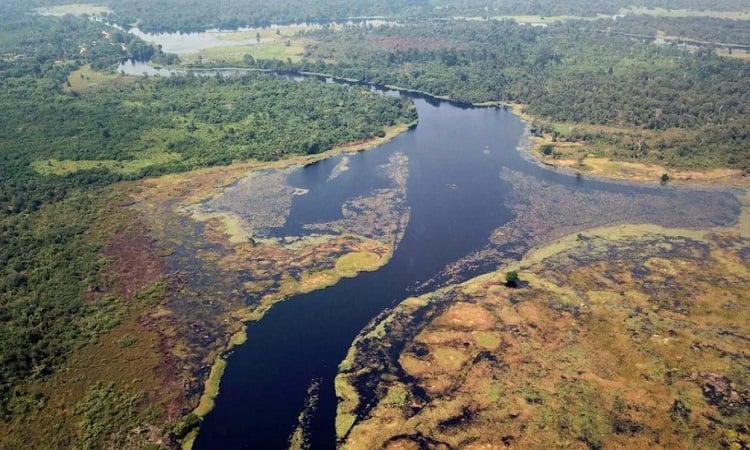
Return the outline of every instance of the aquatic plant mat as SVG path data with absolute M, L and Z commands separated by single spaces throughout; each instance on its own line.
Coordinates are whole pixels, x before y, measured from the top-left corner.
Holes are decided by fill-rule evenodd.
M 219 389 L 219 380 L 224 363 L 221 354 L 233 346 L 232 336 L 243 336 L 244 321 L 258 319 L 276 302 L 294 295 L 330 286 L 342 278 L 377 269 L 387 262 L 403 236 L 409 216 L 406 200 L 407 159 L 402 153 L 394 153 L 379 172 L 381 188 L 347 200 L 341 206 L 340 219 L 332 222 L 305 224 L 300 235 L 286 236 L 283 231 L 295 197 L 306 195 L 306 191 L 287 185 L 289 175 L 303 167 L 303 162 L 258 165 L 250 164 L 217 168 L 143 181 L 132 189 L 133 208 L 148 220 L 149 232 L 162 255 L 171 274 L 168 301 L 146 320 L 161 324 L 153 327 L 164 331 L 163 344 L 179 367 L 176 374 L 189 393 L 187 403 L 199 418 L 210 410 Z M 197 406 L 202 391 L 203 397 Z
M 629 189 L 578 190 L 575 186 L 552 183 L 506 169 L 499 175 L 513 190 L 507 203 L 515 218 L 495 231 L 486 247 L 462 259 L 420 287 L 425 294 L 406 299 L 399 306 L 380 315 L 358 336 L 341 366 L 335 385 L 339 402 L 336 423 L 337 437 L 344 448 L 494 448 L 501 445 L 522 448 L 740 448 L 750 443 L 750 361 L 747 350 L 750 322 L 746 312 L 750 302 L 750 198 L 745 190 Z M 521 276 L 517 288 L 507 286 L 506 272 L 513 270 Z M 486 272 L 491 273 L 467 280 L 468 274 Z

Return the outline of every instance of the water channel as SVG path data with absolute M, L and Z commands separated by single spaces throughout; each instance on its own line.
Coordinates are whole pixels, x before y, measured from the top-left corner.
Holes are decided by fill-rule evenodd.
M 309 194 L 296 197 L 287 222 L 278 234 L 293 234 L 303 224 L 333 219 L 338 212 L 326 206 L 332 198 L 335 204 L 375 187 L 372 174 L 396 151 L 407 155 L 409 163 L 407 198 L 411 211 L 408 227 L 390 262 L 379 270 L 343 280 L 327 289 L 293 297 L 274 306 L 260 321 L 248 324 L 248 341 L 226 356 L 228 362 L 214 410 L 206 416 L 195 444 L 195 449 L 238 448 L 277 449 L 286 447 L 305 404 L 308 386 L 317 379 L 320 387 L 317 408 L 308 427 L 312 449 L 330 449 L 336 447 L 334 423 L 337 400 L 333 382 L 338 366 L 358 332 L 382 311 L 416 292 L 414 287 L 436 275 L 448 265 L 486 245 L 493 230 L 510 221 L 515 214 L 507 205 L 513 187 L 500 177 L 501 171 L 510 170 L 575 193 L 592 194 L 610 192 L 635 198 L 644 195 L 673 198 L 681 202 L 690 202 L 690 196 L 706 197 L 704 192 L 655 186 L 637 186 L 583 179 L 543 168 L 524 159 L 517 149 L 525 128 L 521 120 L 510 112 L 496 108 L 476 108 L 414 96 L 420 119 L 418 126 L 379 148 L 347 156 L 350 169 L 335 182 L 330 181 L 331 172 L 344 156 L 334 157 L 309 167 L 302 167 L 289 176 L 288 183 L 307 190 Z M 461 276 L 466 279 L 496 267 L 473 267 Z M 142 75 L 143 68 L 121 66 L 119 70 Z

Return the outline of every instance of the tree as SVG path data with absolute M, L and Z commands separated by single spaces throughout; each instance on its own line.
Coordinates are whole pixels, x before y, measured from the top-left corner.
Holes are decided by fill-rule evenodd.
M 514 288 L 518 286 L 519 278 L 518 273 L 514 270 L 513 270 L 506 272 L 505 278 L 506 280 L 506 286 Z

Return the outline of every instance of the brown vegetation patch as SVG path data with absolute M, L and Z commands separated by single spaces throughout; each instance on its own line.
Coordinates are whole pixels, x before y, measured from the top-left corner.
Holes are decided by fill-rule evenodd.
M 503 286 L 503 271 L 408 301 L 355 343 L 337 385 L 357 386 L 357 396 L 372 407 L 360 407 L 360 416 L 344 439 L 345 448 L 377 448 L 419 437 L 418 442 L 441 443 L 451 448 L 542 447 L 566 442 L 567 448 L 718 448 L 735 445 L 738 449 L 750 443 L 746 422 L 750 409 L 750 362 L 746 354 L 750 279 L 740 256 L 750 249 L 750 241 L 729 232 L 703 239 L 658 235 L 619 237 L 589 237 L 520 264 L 519 274 L 528 286 L 499 293 L 493 287 Z M 388 390 L 408 393 L 402 403 L 413 408 L 395 408 L 380 394 L 387 391 L 372 382 L 374 357 L 399 342 L 405 342 L 396 366 L 378 363 Z M 483 317 L 491 310 L 500 320 L 467 321 L 466 317 Z M 368 384 L 358 384 L 360 373 L 368 377 Z M 418 327 L 418 334 L 408 339 L 411 327 Z
M 147 233 L 144 226 L 134 223 L 132 226 L 118 232 L 103 250 L 104 255 L 112 258 L 112 263 L 108 268 L 108 273 L 104 276 L 109 281 L 111 290 L 127 299 L 131 299 L 139 292 L 165 275 L 166 267 L 163 258 L 158 255 L 152 239 Z
M 461 302 L 453 305 L 435 321 L 435 326 L 441 327 L 446 327 L 458 330 L 486 330 L 490 328 L 494 325 L 495 321 L 491 313 L 482 307 L 475 304 Z
M 531 248 L 586 229 L 619 224 L 646 223 L 672 228 L 689 229 L 705 229 L 719 225 L 734 226 L 742 214 L 743 204 L 732 191 L 718 189 L 674 188 L 656 186 L 650 191 L 640 191 L 636 196 L 626 190 L 588 191 L 551 183 L 517 172 L 502 170 L 501 176 L 514 190 L 507 204 L 514 212 L 514 217 L 504 225 L 494 230 L 489 243 L 482 249 L 469 255 L 450 265 L 436 278 L 425 283 L 422 287 L 427 288 L 449 282 L 460 282 L 466 280 L 463 276 L 467 269 L 508 264 Z M 618 271 L 619 280 L 612 280 L 614 284 L 627 280 L 631 275 Z M 600 279 L 597 284 L 603 283 L 607 283 Z

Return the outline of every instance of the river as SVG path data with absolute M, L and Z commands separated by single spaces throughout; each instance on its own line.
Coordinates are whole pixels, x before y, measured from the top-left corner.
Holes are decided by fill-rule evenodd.
M 344 156 L 334 157 L 291 173 L 287 182 L 309 193 L 295 198 L 286 224 L 277 231 L 280 235 L 293 235 L 303 224 L 335 219 L 340 210 L 327 207 L 374 188 L 372 175 L 393 153 L 400 152 L 408 156 L 409 172 L 406 195 L 411 211 L 408 227 L 390 262 L 380 269 L 343 280 L 331 288 L 293 297 L 273 306 L 260 321 L 247 324 L 247 342 L 226 356 L 228 362 L 214 409 L 205 417 L 195 444 L 195 449 L 238 448 L 276 449 L 286 448 L 313 382 L 319 383 L 319 397 L 308 428 L 312 449 L 330 449 L 336 446 L 334 424 L 337 401 L 333 383 L 339 365 L 358 332 L 381 312 L 418 291 L 414 288 L 439 274 L 448 265 L 486 246 L 492 232 L 512 220 L 515 212 L 509 207 L 513 186 L 500 175 L 507 170 L 564 190 L 572 196 L 586 195 L 600 203 L 600 215 L 615 214 L 602 192 L 629 198 L 662 198 L 676 205 L 692 204 L 714 194 L 730 205 L 727 193 L 713 193 L 657 186 L 639 186 L 590 180 L 543 168 L 524 159 L 517 149 L 526 129 L 520 118 L 500 108 L 475 108 L 414 95 L 420 125 L 376 149 L 347 156 L 349 170 L 331 183 L 331 173 Z M 491 264 L 473 266 L 459 274 L 463 280 L 498 267 Z M 643 217 L 660 217 L 664 203 L 650 207 L 648 201 L 643 208 Z M 142 66 L 121 66 L 119 70 L 138 75 L 145 71 Z M 678 216 L 669 224 L 682 224 Z M 621 221 L 636 219 L 625 214 Z

